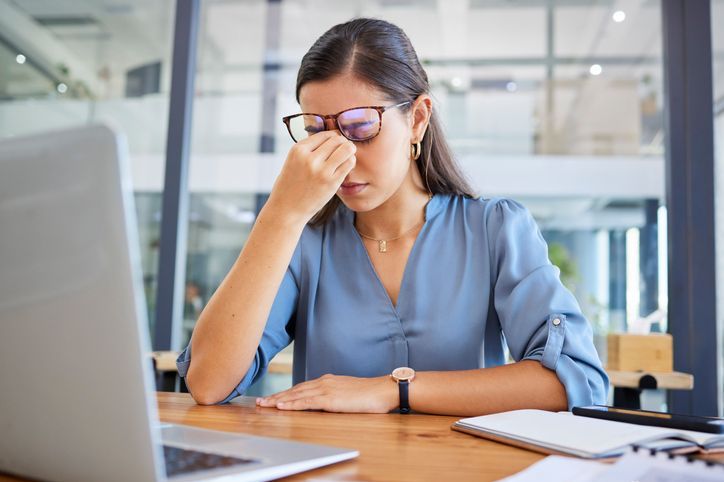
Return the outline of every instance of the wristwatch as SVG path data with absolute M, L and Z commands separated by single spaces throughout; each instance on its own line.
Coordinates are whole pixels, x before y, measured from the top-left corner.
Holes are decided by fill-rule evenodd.
M 415 379 L 415 370 L 408 367 L 398 367 L 390 374 L 391 378 L 397 382 L 399 389 L 399 400 L 400 398 L 399 409 L 400 413 L 404 414 L 408 414 L 410 410 L 408 395 L 409 384 Z

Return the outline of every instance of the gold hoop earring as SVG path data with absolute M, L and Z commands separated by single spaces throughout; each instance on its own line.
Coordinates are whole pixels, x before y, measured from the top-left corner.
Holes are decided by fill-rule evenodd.
M 422 143 L 419 142 L 411 144 L 411 157 L 414 161 L 418 160 L 421 154 L 421 144 Z

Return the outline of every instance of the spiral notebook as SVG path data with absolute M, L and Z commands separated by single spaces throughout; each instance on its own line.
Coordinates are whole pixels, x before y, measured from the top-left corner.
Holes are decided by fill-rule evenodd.
M 628 451 L 612 465 L 592 460 L 585 460 L 568 457 L 552 455 L 516 474 L 499 482 L 558 482 L 562 481 L 573 482 L 618 482 L 625 481 L 658 482 L 721 482 L 724 478 L 724 466 L 710 461 L 695 460 L 689 457 L 678 456 L 658 451 L 637 449 Z
M 532 450 L 550 454 L 565 454 L 591 459 L 615 457 L 621 455 L 634 445 L 651 449 L 672 451 L 679 453 L 724 451 L 724 435 L 639 425 L 579 416 L 575 416 L 569 412 L 551 412 L 539 410 L 518 410 L 477 417 L 462 419 L 454 423 L 452 429 L 459 431 Z

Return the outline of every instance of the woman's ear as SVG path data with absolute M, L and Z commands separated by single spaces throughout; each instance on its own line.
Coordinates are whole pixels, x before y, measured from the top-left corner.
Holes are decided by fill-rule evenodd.
M 421 142 L 424 136 L 432 114 L 432 100 L 428 94 L 422 94 L 414 101 L 411 110 L 411 119 L 412 123 L 411 130 L 411 142 L 414 143 Z

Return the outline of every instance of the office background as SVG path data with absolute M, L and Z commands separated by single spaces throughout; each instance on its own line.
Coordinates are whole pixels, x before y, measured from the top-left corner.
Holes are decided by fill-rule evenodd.
M 296 72 L 303 53 L 328 27 L 356 16 L 380 17 L 398 24 L 408 33 L 430 77 L 435 102 L 456 155 L 482 196 L 512 196 L 530 207 L 549 243 L 551 260 L 561 268 L 563 281 L 576 294 L 593 326 L 599 354 L 606 360 L 605 334 L 626 329 L 637 318 L 657 312 L 652 329 L 675 334 L 676 369 L 696 375 L 695 391 L 674 395 L 668 408 L 724 414 L 724 277 L 724 59 L 724 0 L 517 0 L 180 0 L 100 0 L 0 0 L 0 138 L 95 122 L 108 122 L 126 134 L 130 147 L 150 329 L 157 349 L 180 349 L 188 340 L 196 317 L 237 256 L 291 145 L 280 116 L 300 111 L 294 97 Z M 710 93 L 691 89 L 708 76 Z

